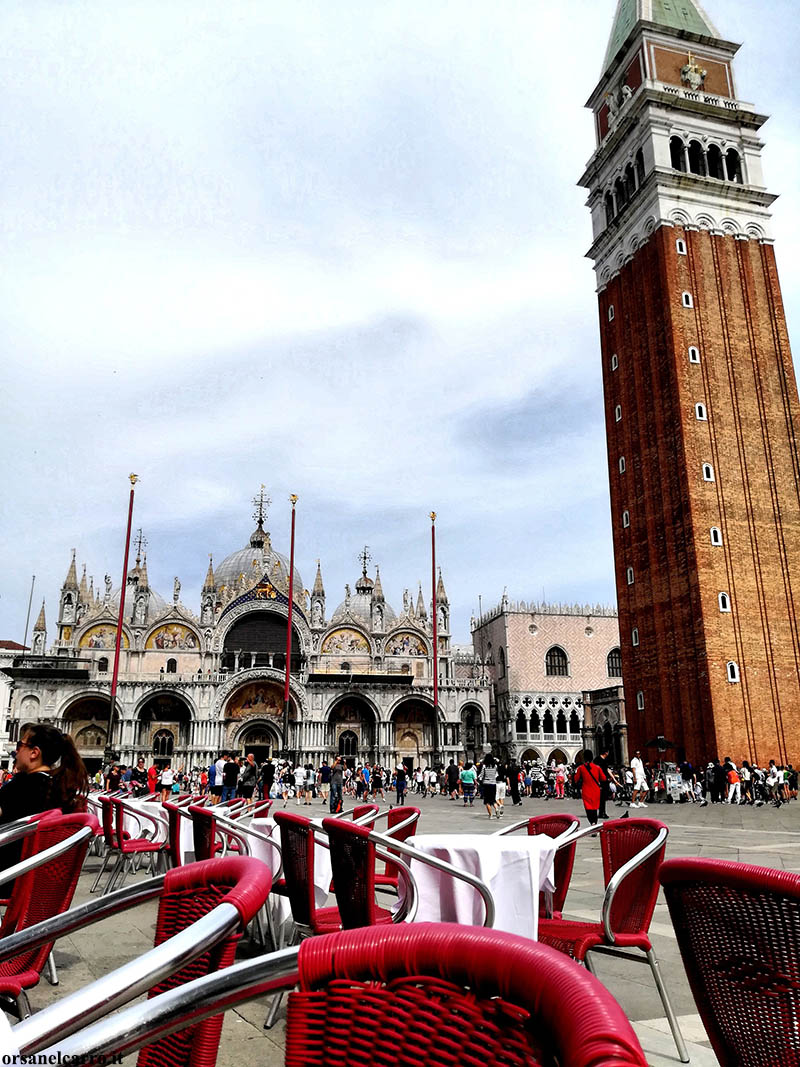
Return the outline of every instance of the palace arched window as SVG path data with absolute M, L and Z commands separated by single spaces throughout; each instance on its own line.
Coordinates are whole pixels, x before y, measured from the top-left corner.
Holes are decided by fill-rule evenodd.
M 565 734 L 567 731 L 567 721 L 566 716 L 563 710 L 559 708 L 556 718 L 556 732 L 560 734 Z
M 356 756 L 358 743 L 357 735 L 352 731 L 343 731 L 339 737 L 339 755 L 346 758 L 352 758 Z
M 500 677 L 505 677 L 506 671 L 506 658 L 504 648 L 501 646 L 499 649 L 498 659 L 500 672 Z
M 527 733 L 527 719 L 524 710 L 520 709 L 517 713 L 516 720 L 516 730 L 517 734 L 523 733 Z
M 568 676 L 568 658 L 566 652 L 560 646 L 554 646 L 548 650 L 545 659 L 545 672 L 547 676 Z
M 613 648 L 608 654 L 607 659 L 607 673 L 609 678 L 618 678 L 622 677 L 622 657 L 620 648 Z
M 574 735 L 580 734 L 580 719 L 577 711 L 573 710 L 571 713 L 569 723 L 569 732 Z
M 541 723 L 538 711 L 533 711 L 530 717 L 530 731 L 533 733 L 539 733 L 541 729 Z
M 554 724 L 552 712 L 548 709 L 544 712 L 543 719 L 543 732 L 547 734 L 554 734 Z
M 167 659 L 166 668 L 166 673 L 177 673 L 177 660 L 173 658 Z

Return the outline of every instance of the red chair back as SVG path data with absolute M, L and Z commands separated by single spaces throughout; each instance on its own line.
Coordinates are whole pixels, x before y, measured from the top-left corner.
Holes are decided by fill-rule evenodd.
M 797 1020 L 800 1016 L 800 874 L 726 861 L 681 858 L 664 862 L 659 874 L 695 1002 L 719 1063 L 725 1067 L 761 1067 L 765 1064 L 786 1064 L 798 1062 Z
M 423 1050 L 425 1064 L 456 1064 L 474 1059 L 476 1063 L 514 1063 L 534 1067 L 560 1063 L 576 1067 L 646 1067 L 647 1062 L 629 1021 L 611 994 L 589 973 L 558 952 L 540 944 L 499 931 L 448 924 L 399 925 L 360 929 L 304 941 L 299 952 L 300 989 L 289 996 L 285 1067 L 352 1062 L 354 1057 L 372 1063 L 412 1062 L 414 1050 Z M 565 1005 L 579 1005 L 579 1009 L 565 1012 Z
M 314 888 L 314 853 L 315 847 L 314 836 L 309 819 L 288 811 L 277 811 L 274 817 L 279 828 L 283 862 L 283 874 L 290 903 L 293 918 L 296 924 L 313 928 L 316 916 L 316 906 Z
M 0 927 L 0 939 L 66 911 L 70 906 L 85 857 L 93 837 L 88 837 L 68 851 L 15 880 L 9 904 Z M 92 814 L 78 813 L 63 815 L 59 813 L 40 819 L 36 833 L 24 839 L 21 857 L 24 860 L 68 838 L 84 827 L 90 826 L 94 834 L 98 828 L 97 819 Z M 0 990 L 3 986 L 3 979 L 26 976 L 25 986 L 34 984 L 52 948 L 52 942 L 0 963 Z
M 624 879 L 613 901 L 610 917 L 611 928 L 616 933 L 634 934 L 647 933 L 654 911 L 659 890 L 658 875 L 666 849 L 666 839 L 661 848 Z M 622 866 L 655 840 L 661 830 L 667 829 L 666 825 L 654 819 L 636 819 L 631 818 L 606 821 L 600 834 L 605 882 L 607 886 L 611 878 Z
M 380 809 L 378 805 L 370 803 L 364 803 L 366 804 L 355 805 L 352 814 L 352 820 L 355 821 L 359 820 L 370 814 L 377 814 Z
M 422 810 L 412 806 L 397 806 L 390 809 L 387 815 L 387 823 L 385 833 L 400 842 L 404 842 L 414 835 Z M 387 860 L 385 866 L 384 875 L 396 881 L 399 877 L 399 866 Z M 417 816 L 409 824 L 399 831 L 394 832 L 394 827 L 408 819 L 412 819 L 413 816 Z
M 553 894 L 553 911 L 562 913 L 574 865 L 577 841 L 570 845 L 560 848 L 556 853 L 554 861 L 554 880 L 556 888 Z M 531 817 L 528 821 L 527 831 L 529 836 L 544 835 L 555 838 L 580 825 L 580 818 L 566 813 L 555 813 Z M 540 894 L 540 915 L 544 913 L 544 894 Z
M 328 834 L 333 880 L 337 890 L 336 899 L 342 926 L 346 930 L 375 925 L 378 917 L 378 909 L 375 902 L 375 846 L 369 839 L 371 829 L 336 817 L 328 817 L 323 820 L 323 826 Z
M 189 810 L 193 825 L 193 836 L 195 859 L 201 861 L 213 859 L 216 853 L 216 820 L 212 808 L 198 805 L 190 805 Z
M 114 811 L 110 797 L 102 796 L 99 799 L 101 805 L 102 821 L 102 826 L 105 843 L 108 848 L 117 848 L 114 833 Z
M 149 998 L 232 964 L 242 932 L 266 901 L 271 887 L 271 876 L 265 865 L 255 859 L 240 857 L 226 857 L 180 867 L 166 873 L 164 889 L 160 899 L 154 944 L 159 945 L 208 913 L 221 903 L 231 903 L 239 911 L 242 924 L 239 931 L 227 938 L 150 990 Z M 155 1042 L 140 1052 L 137 1063 L 142 1067 L 215 1067 L 224 1015 L 218 1015 Z
M 180 845 L 183 815 L 179 806 L 171 802 L 163 802 L 162 806 L 167 813 L 168 821 L 168 845 L 167 849 L 171 868 L 182 866 L 182 854 Z

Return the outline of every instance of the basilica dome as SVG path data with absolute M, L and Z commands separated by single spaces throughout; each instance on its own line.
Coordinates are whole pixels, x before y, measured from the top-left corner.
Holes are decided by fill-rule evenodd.
M 363 572 L 355 586 L 355 592 L 346 597 L 335 610 L 331 619 L 331 624 L 341 623 L 347 620 L 349 614 L 349 619 L 362 623 L 369 630 L 372 625 L 372 613 L 373 597 L 378 597 L 384 616 L 384 629 L 388 629 L 396 620 L 395 612 L 383 599 L 382 590 Z
M 224 586 L 229 589 L 235 589 L 242 574 L 249 589 L 265 575 L 279 588 L 284 591 L 288 588 L 289 559 L 272 548 L 269 533 L 265 532 L 260 521 L 247 546 L 229 555 L 218 565 L 214 567 L 214 577 L 217 589 Z M 295 566 L 294 573 L 294 597 L 301 596 L 304 588 L 302 578 Z

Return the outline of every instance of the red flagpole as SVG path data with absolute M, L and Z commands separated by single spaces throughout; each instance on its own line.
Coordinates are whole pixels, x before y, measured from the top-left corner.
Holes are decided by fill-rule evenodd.
M 129 477 L 131 484 L 123 567 L 118 620 L 115 643 L 115 650 L 110 697 L 109 720 L 106 751 L 108 760 L 112 758 L 110 754 L 113 750 L 113 725 L 119 668 L 119 663 L 122 640 L 125 601 L 128 567 L 129 552 L 134 496 L 134 486 L 138 480 L 138 476 L 130 473 Z
M 283 722 L 283 738 L 284 758 L 288 758 L 288 737 L 290 681 L 292 638 L 293 590 L 295 543 L 295 519 L 296 515 L 295 508 L 298 497 L 292 493 L 290 500 L 292 505 L 291 522 L 290 557 L 288 601 L 288 613 L 284 697 Z
M 431 555 L 432 577 L 433 653 L 433 692 L 434 714 L 434 747 L 438 754 L 439 742 L 438 693 L 438 621 L 436 591 L 436 552 L 435 529 L 436 512 L 431 511 L 430 515 L 431 521 Z

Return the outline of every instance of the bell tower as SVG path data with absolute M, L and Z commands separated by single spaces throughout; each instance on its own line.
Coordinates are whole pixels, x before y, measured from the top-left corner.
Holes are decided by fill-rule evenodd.
M 661 734 L 694 762 L 718 756 L 787 762 L 800 759 L 800 639 L 796 606 L 800 592 L 800 412 L 772 240 L 769 209 L 775 198 L 764 186 L 759 132 L 767 118 L 739 97 L 732 64 L 739 46 L 724 39 L 696 0 L 619 0 L 600 81 L 587 104 L 594 114 L 597 146 L 580 183 L 588 190 L 594 240 L 589 252 L 597 277 L 611 503 L 626 707 L 632 749 Z

